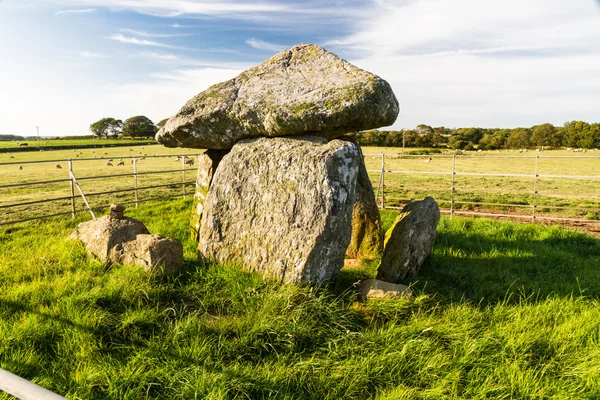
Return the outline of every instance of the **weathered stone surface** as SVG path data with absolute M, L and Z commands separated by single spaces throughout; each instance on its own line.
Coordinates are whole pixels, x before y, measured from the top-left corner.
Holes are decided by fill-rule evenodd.
M 175 240 L 157 235 L 147 234 L 139 234 L 134 240 L 123 243 L 116 246 L 111 250 L 111 259 L 114 263 L 140 265 L 149 273 L 162 275 L 171 274 L 179 270 L 183 264 L 183 248 L 182 244 Z
M 125 208 L 125 206 L 120 204 L 111 204 L 110 207 L 110 211 L 120 212 L 124 212 Z
M 149 232 L 143 223 L 134 219 L 125 217 L 121 219 L 113 218 L 109 216 L 102 217 L 79 224 L 75 231 L 71 234 L 70 238 L 76 240 L 81 240 L 84 244 L 88 253 L 94 255 L 103 261 L 108 261 L 111 249 L 117 245 L 128 241 L 135 240 L 137 235 L 142 234 L 149 234 Z
M 377 298 L 392 297 L 396 297 L 411 298 L 413 294 L 411 289 L 407 286 L 400 284 L 395 284 L 375 279 L 361 280 L 357 286 L 360 299 L 365 300 Z
M 238 142 L 222 160 L 215 174 L 205 202 L 199 237 L 199 252 L 201 256 L 221 262 L 237 262 L 250 269 L 285 282 L 321 285 L 335 278 L 343 266 L 345 251 L 350 241 L 352 209 L 359 161 L 358 150 L 354 144 L 339 140 L 328 141 L 315 137 L 297 137 L 299 138 L 249 139 Z
M 198 157 L 199 164 L 196 179 L 196 184 L 194 198 L 190 220 L 191 237 L 197 241 L 201 222 L 201 218 L 207 193 L 215 171 L 220 161 L 226 153 L 226 151 L 216 150 L 207 150 L 205 153 Z
M 234 79 L 214 85 L 188 101 L 176 115 L 170 118 L 157 135 L 157 141 L 168 147 L 179 147 L 221 149 L 228 149 L 241 139 L 260 136 L 273 137 L 296 135 L 313 135 L 332 139 L 348 132 L 392 125 L 399 111 L 398 103 L 389 84 L 377 76 L 358 68 L 316 45 L 301 44 L 279 53 L 265 62 L 242 73 Z
M 435 242 L 437 225 L 440 218 L 439 208 L 434 199 L 428 196 L 424 200 L 408 203 L 386 233 L 382 260 L 377 272 L 377 279 L 397 284 L 407 276 L 416 274 L 429 254 Z
M 352 141 L 357 147 L 359 151 L 359 167 L 356 186 L 355 201 L 353 208 L 352 223 L 352 236 L 350 244 L 347 249 L 346 255 L 351 258 L 355 258 L 374 257 L 380 255 L 383 249 L 383 234 L 380 215 L 377 205 L 372 185 L 368 175 L 362 152 L 358 144 Z

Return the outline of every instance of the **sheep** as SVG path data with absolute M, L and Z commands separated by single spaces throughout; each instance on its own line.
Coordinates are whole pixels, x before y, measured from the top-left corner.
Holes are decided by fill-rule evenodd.
M 140 155 L 143 153 L 141 151 L 137 153 Z
M 18 168 L 19 170 L 23 170 L 23 166 L 21 165 L 19 165 Z
M 60 164 L 56 164 L 55 168 L 56 166 L 56 169 L 62 169 L 62 166 Z
M 424 160 L 426 164 L 427 163 L 428 163 L 432 161 L 432 158 L 428 158 Z
M 108 153 L 106 152 L 102 153 L 105 155 L 108 155 Z
M 108 166 L 112 167 L 114 165 L 109 161 L 107 161 L 106 164 L 106 166 Z
M 124 166 L 125 164 L 123 160 L 121 158 L 121 161 L 116 165 L 119 166 Z
M 109 162 L 113 162 L 113 159 L 112 158 L 107 161 Z
M 180 160 L 180 156 L 176 156 L 175 159 L 175 161 L 179 161 Z
M 10 159 L 14 159 L 15 157 L 11 155 L 9 157 Z
M 129 151 L 133 152 L 134 150 L 132 148 L 128 148 L 129 150 Z
M 194 159 L 192 158 L 190 158 L 184 161 L 184 163 L 188 165 L 194 165 Z

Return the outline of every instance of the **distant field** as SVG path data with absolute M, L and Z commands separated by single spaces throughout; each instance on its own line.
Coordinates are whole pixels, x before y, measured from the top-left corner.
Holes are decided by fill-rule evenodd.
M 129 139 L 40 139 L 40 147 L 70 146 L 93 145 L 101 146 L 112 145 L 125 146 L 123 145 L 139 144 L 145 142 L 152 142 L 152 139 L 137 140 Z M 38 141 L 37 140 L 30 140 L 18 141 L 19 145 L 16 141 L 0 141 L 0 150 L 5 149 L 20 148 L 20 144 L 27 143 L 27 147 L 38 148 Z
M 175 161 L 175 156 L 185 154 L 198 154 L 204 151 L 196 149 L 171 149 L 155 144 L 155 145 L 74 150 L 56 150 L 40 152 L 0 153 L 0 186 L 20 183 L 59 180 L 63 181 L 40 185 L 18 187 L 0 188 L 0 207 L 7 204 L 22 203 L 70 196 L 70 188 L 68 170 L 68 158 L 72 158 L 74 174 L 78 180 L 92 207 L 102 206 L 114 202 L 129 202 L 134 200 L 134 191 L 128 191 L 112 194 L 96 194 L 102 192 L 132 188 L 134 184 L 134 178 L 130 176 L 113 176 L 133 173 L 132 157 L 137 157 L 138 187 L 154 186 L 174 183 L 169 187 L 143 189 L 139 191 L 139 199 L 183 193 L 182 183 L 183 178 L 181 161 Z M 0 209 L 0 222 L 29 218 L 39 215 L 66 212 L 71 209 L 70 199 L 64 199 L 60 201 Z M 197 164 L 185 167 L 186 192 L 192 192 Z M 76 188 L 76 209 L 80 212 L 85 212 L 85 206 Z M 175 172 L 159 174 L 145 174 L 149 172 L 175 170 Z M 85 179 L 97 175 L 107 176 L 101 179 Z M 158 155 L 165 155 L 169 158 L 152 158 Z M 107 165 L 108 159 L 113 159 L 112 167 Z M 125 166 L 118 166 L 121 157 Z M 29 163 L 42 160 L 49 160 L 42 163 Z M 56 168 L 56 164 L 60 164 L 61 169 Z
M 530 216 L 533 197 L 533 176 L 535 169 L 535 156 L 539 155 L 538 175 L 600 176 L 600 152 L 574 153 L 565 151 L 527 152 L 494 151 L 490 152 L 471 152 L 465 155 L 456 156 L 455 209 L 518 213 Z M 138 172 L 161 171 L 181 168 L 181 162 L 176 162 L 173 156 L 183 154 L 197 154 L 203 151 L 198 149 L 170 149 L 157 144 L 136 147 L 124 146 L 96 149 L 37 151 L 14 153 L 0 153 L 0 185 L 51 180 L 68 179 L 67 158 L 73 158 L 75 176 L 79 179 L 95 175 L 113 175 L 133 172 L 129 157 L 148 155 L 170 155 L 171 158 L 147 158 L 138 162 Z M 450 208 L 452 153 L 402 157 L 402 148 L 365 147 L 366 162 L 375 190 L 378 184 L 382 152 L 391 156 L 385 159 L 385 171 L 405 171 L 401 173 L 385 173 L 386 206 L 401 206 L 408 199 L 419 199 L 431 194 L 445 208 Z M 600 179 L 568 179 L 539 177 L 537 181 L 536 212 L 539 216 L 547 215 L 592 220 L 600 220 Z M 80 184 L 94 207 L 117 201 L 126 202 L 134 200 L 133 191 L 107 195 L 93 195 L 99 192 L 133 187 L 133 177 L 108 177 L 100 180 L 81 180 Z M 0 189 L 0 205 L 70 196 L 69 181 L 31 187 L 15 187 Z M 66 199 L 59 202 L 55 202 L 0 209 L 0 222 L 45 214 L 70 211 L 70 200 Z M 180 171 L 161 175 L 139 175 L 138 186 L 152 186 L 174 182 L 172 187 L 140 190 L 140 198 L 182 193 L 182 175 Z M 524 177 L 513 177 L 461 175 L 463 173 L 528 174 Z M 187 190 L 192 191 L 196 165 L 186 171 Z M 498 205 L 473 205 L 460 202 L 484 202 Z M 79 211 L 84 211 L 84 203 L 78 199 L 76 206 Z M 125 166 L 117 167 L 118 160 L 124 156 Z M 41 164 L 26 164 L 37 160 L 51 160 Z M 113 158 L 113 167 L 105 165 L 108 158 Z M 524 207 L 508 207 L 500 204 L 518 204 Z M 428 149 L 407 149 L 407 152 L 424 151 Z M 55 168 L 56 163 L 61 163 L 62 169 Z M 559 156 L 566 158 L 547 158 Z M 434 172 L 442 174 L 424 174 Z
M 503 150 L 497 151 L 469 152 L 455 157 L 455 202 L 483 202 L 501 204 L 520 204 L 526 207 L 481 206 L 456 203 L 456 208 L 469 209 L 484 208 L 531 214 L 533 199 L 536 156 L 539 156 L 537 172 L 541 176 L 537 178 L 535 200 L 537 213 L 557 215 L 563 217 L 593 219 L 600 219 L 600 179 L 571 179 L 548 177 L 543 175 L 590 176 L 600 176 L 600 152 L 575 153 L 561 150 L 538 153 L 531 151 L 525 153 Z M 441 155 L 432 155 L 401 157 L 385 157 L 385 171 L 412 171 L 417 173 L 385 173 L 385 183 L 386 203 L 391 206 L 402 204 L 406 201 L 397 199 L 418 199 L 430 194 L 439 201 L 445 201 L 440 205 L 448 209 L 451 196 L 452 152 L 448 151 Z M 365 147 L 366 163 L 370 171 L 381 171 L 381 153 L 402 156 L 402 148 Z M 462 175 L 484 173 L 489 174 L 528 174 L 524 177 L 514 177 Z M 380 172 L 371 172 L 370 176 L 376 190 Z M 589 210 L 566 210 L 552 207 L 589 208 Z M 436 172 L 446 174 L 428 174 Z

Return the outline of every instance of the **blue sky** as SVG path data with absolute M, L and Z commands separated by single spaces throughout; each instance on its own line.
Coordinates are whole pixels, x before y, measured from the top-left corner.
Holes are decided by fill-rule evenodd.
M 36 124 L 46 136 L 87 134 L 90 123 L 107 116 L 123 119 L 143 113 L 156 122 L 177 112 L 186 100 L 215 83 L 225 80 L 297 43 L 316 43 L 389 81 L 400 103 L 400 116 L 392 128 L 412 128 L 421 123 L 450 127 L 469 126 L 502 127 L 528 126 L 548 122 L 558 125 L 570 120 L 600 121 L 600 2 L 593 0 L 338 0 L 279 1 L 215 0 L 0 0 L 0 86 L 1 134 L 34 134 Z

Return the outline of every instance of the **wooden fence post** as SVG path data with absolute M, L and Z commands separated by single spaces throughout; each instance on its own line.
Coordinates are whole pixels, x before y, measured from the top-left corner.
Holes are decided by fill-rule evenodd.
M 182 187 L 183 197 L 185 200 L 186 196 L 185 179 L 185 166 L 186 156 L 181 156 L 182 175 Z
M 382 195 L 381 200 L 381 208 L 385 210 L 385 181 L 384 177 L 385 171 L 385 155 L 386 154 L 382 153 L 381 158 L 381 174 L 380 178 L 381 182 L 381 191 Z
M 535 161 L 534 175 L 533 178 L 534 178 L 533 183 L 532 204 L 532 223 L 535 223 L 536 219 L 535 210 L 536 212 L 536 205 L 537 189 L 538 167 L 539 155 L 537 155 Z
M 73 178 L 72 179 L 73 173 L 73 167 L 72 158 L 69 158 L 68 161 L 69 178 L 70 182 L 71 202 L 71 211 L 72 219 L 74 219 L 76 215 L 75 200 L 75 194 Z
M 451 180 L 451 203 L 450 216 L 452 220 L 452 218 L 454 214 L 454 207 L 455 187 L 455 165 L 456 155 L 453 155 L 452 161 Z
M 134 185 L 135 192 L 134 190 L 135 196 L 135 207 L 138 208 L 138 188 L 137 169 L 137 160 L 135 156 L 132 160 L 133 162 Z

